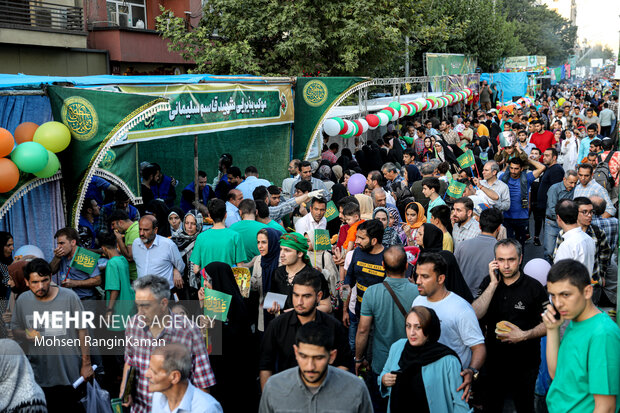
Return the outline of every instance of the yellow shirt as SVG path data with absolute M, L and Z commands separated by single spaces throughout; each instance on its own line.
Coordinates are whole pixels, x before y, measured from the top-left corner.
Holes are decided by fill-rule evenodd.
M 490 135 L 488 128 L 483 124 L 480 124 L 478 128 L 477 127 L 477 132 L 478 136 L 484 136 L 489 137 Z
M 443 240 L 442 249 L 447 251 L 454 252 L 454 246 L 453 239 L 450 233 L 448 232 L 444 232 L 443 235 Z

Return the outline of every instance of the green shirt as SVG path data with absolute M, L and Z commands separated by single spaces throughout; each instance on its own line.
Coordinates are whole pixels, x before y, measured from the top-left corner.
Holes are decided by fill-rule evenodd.
M 431 223 L 431 210 L 436 206 L 442 205 L 446 205 L 446 204 L 443 199 L 439 196 L 433 201 L 430 201 L 428 206 L 427 213 L 427 223 Z
M 246 261 L 246 256 L 240 236 L 237 232 L 229 228 L 219 229 L 215 229 L 211 228 L 199 234 L 191 255 L 190 261 L 201 269 L 213 262 L 223 262 L 231 266 L 235 266 L 238 263 Z
M 580 322 L 571 321 L 565 332 L 559 348 L 556 372 L 547 396 L 547 406 L 550 413 L 563 412 L 593 412 L 595 405 L 593 395 L 616 395 L 616 413 L 620 407 L 619 399 L 620 395 L 620 328 L 604 313 L 600 313 L 588 319 Z
M 284 227 L 279 224 L 274 220 L 270 220 L 268 224 L 266 224 L 267 226 L 276 230 L 282 233 L 283 234 L 287 233 L 287 232 Z
M 105 274 L 106 303 L 109 303 L 111 291 L 119 291 L 119 295 L 114 305 L 114 315 L 122 316 L 115 319 L 116 327 L 110 326 L 109 330 L 116 331 L 123 331 L 121 317 L 124 319 L 134 314 L 134 307 L 135 293 L 131 286 L 129 277 L 130 275 L 129 264 L 127 260 L 124 256 L 117 256 L 109 259 L 106 265 Z
M 128 247 L 132 246 L 135 239 L 139 238 L 139 221 L 134 221 L 125 233 L 125 245 Z M 132 261 L 129 265 L 130 280 L 133 282 L 137 279 L 137 269 L 135 263 Z
M 241 220 L 231 225 L 229 229 L 238 233 L 241 238 L 241 243 L 245 252 L 247 261 L 249 261 L 254 257 L 259 255 L 257 244 L 257 236 L 259 229 L 268 228 L 268 226 L 255 220 Z
M 375 327 L 375 331 L 380 331 L 381 334 L 373 334 L 372 351 L 372 368 L 375 373 L 380 374 L 387 360 L 390 349 L 393 343 L 402 338 L 406 338 L 405 323 L 405 318 L 398 308 L 389 292 L 383 284 L 379 283 L 369 287 L 364 294 L 361 309 L 361 316 L 372 316 Z M 389 284 L 405 309 L 408 311 L 413 301 L 418 295 L 418 291 L 417 286 L 405 278 L 401 279 L 386 277 L 385 279 Z

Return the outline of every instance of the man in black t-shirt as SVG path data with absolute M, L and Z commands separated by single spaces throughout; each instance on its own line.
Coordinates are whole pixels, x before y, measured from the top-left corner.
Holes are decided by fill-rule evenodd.
M 506 394 L 511 393 L 518 413 L 533 412 L 534 400 L 534 390 L 540 362 L 540 338 L 546 334 L 545 326 L 542 322 L 541 314 L 548 299 L 543 286 L 536 280 L 520 272 L 519 268 L 522 260 L 522 252 L 520 243 L 513 239 L 507 239 L 496 242 L 495 250 L 495 260 L 489 264 L 489 274 L 480 285 L 481 295 L 471 304 L 486 333 L 487 362 L 486 360 L 488 398 L 484 409 L 493 412 L 502 411 Z
M 335 339 L 334 347 L 337 351 L 333 365 L 348 371 L 352 366 L 352 356 L 347 340 L 347 333 L 343 325 L 337 320 L 329 315 L 316 310 L 322 298 L 321 284 L 322 274 L 306 266 L 309 270 L 297 272 L 293 281 L 292 301 L 293 309 L 278 316 L 266 328 L 261 345 L 259 365 L 261 389 L 273 374 L 296 366 L 297 364 L 293 347 L 297 331 L 305 323 L 314 321 L 326 326 L 333 331 Z

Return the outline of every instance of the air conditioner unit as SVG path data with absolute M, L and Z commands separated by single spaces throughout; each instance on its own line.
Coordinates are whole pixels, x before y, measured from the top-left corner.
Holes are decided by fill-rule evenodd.
M 120 27 L 128 27 L 129 25 L 129 15 L 125 13 L 118 13 L 118 23 Z

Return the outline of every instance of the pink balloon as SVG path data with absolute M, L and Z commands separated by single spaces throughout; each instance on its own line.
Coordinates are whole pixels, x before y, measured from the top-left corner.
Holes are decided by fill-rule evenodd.
M 356 173 L 350 177 L 347 184 L 347 188 L 350 194 L 354 195 L 363 193 L 366 183 L 366 177 L 360 173 Z

